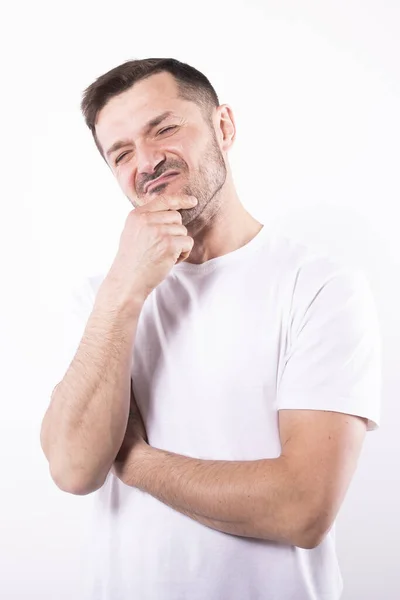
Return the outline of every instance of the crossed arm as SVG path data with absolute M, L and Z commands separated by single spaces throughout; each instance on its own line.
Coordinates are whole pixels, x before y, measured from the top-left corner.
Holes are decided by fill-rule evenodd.
M 247 461 L 200 460 L 151 447 L 142 439 L 114 463 L 114 472 L 124 483 L 145 491 L 176 510 L 205 525 L 226 533 L 275 541 L 310 549 L 319 545 L 331 527 L 341 505 L 356 467 L 366 430 L 366 420 L 360 417 L 334 412 L 310 410 L 282 410 L 278 413 L 282 452 L 278 458 Z

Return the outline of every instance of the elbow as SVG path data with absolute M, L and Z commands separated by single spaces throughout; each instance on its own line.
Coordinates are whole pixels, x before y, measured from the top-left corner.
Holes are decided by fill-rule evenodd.
M 57 481 L 54 477 L 53 480 L 56 484 L 59 489 L 64 492 L 75 495 L 83 496 L 92 493 L 102 486 L 97 486 L 81 484 L 76 482 L 66 482 L 58 480 Z
M 309 550 L 314 549 L 320 545 L 325 537 L 325 535 L 315 531 L 311 531 L 307 530 L 309 531 L 304 532 L 296 538 L 293 545 L 303 549 L 307 549 Z
M 303 549 L 307 549 L 309 550 L 314 549 L 322 543 L 331 527 L 332 523 L 327 526 L 326 519 L 315 515 L 311 518 L 306 520 L 301 529 L 297 534 L 293 545 Z
M 40 440 L 42 449 L 48 462 L 50 475 L 52 480 L 60 490 L 75 495 L 87 495 L 101 488 L 105 481 L 109 470 L 102 472 L 96 476 L 82 475 L 82 471 L 78 476 L 76 469 L 72 470 L 70 465 L 67 465 L 65 459 L 61 459 L 59 455 L 59 449 L 50 448 L 44 424 L 41 430 Z
M 51 467 L 50 464 L 50 474 L 53 481 L 60 490 L 67 493 L 81 496 L 90 494 L 101 488 L 105 481 L 106 476 L 102 476 L 95 479 L 84 478 L 71 475 L 67 475 L 65 471 L 58 470 Z

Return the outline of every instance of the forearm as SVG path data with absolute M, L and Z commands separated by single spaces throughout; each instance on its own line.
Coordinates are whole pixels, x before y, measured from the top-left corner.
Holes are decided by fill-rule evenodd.
M 51 474 L 61 488 L 74 493 L 88 493 L 101 485 L 110 469 L 124 438 L 129 413 L 132 358 L 135 336 L 140 310 L 128 311 L 114 303 L 97 302 L 89 318 L 79 347 L 65 375 L 53 393 L 51 402 L 43 421 L 41 436 L 43 449 L 49 461 Z
M 299 489 L 284 457 L 251 461 L 215 461 L 195 459 L 154 448 L 148 447 L 132 471 L 132 478 L 124 477 L 125 484 L 133 485 L 157 498 L 174 509 L 210 527 L 224 532 L 246 537 L 252 537 L 302 546 L 306 528 L 306 509 L 304 496 Z

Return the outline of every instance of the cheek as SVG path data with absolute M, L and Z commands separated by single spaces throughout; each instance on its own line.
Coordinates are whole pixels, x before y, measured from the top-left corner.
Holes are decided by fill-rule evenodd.
M 190 171 L 195 168 L 196 164 L 195 155 L 196 147 L 195 143 L 186 141 L 177 141 L 174 145 L 169 147 L 169 151 L 174 155 L 176 155 L 179 160 L 184 162 L 186 169 Z
M 178 140 L 173 143 L 170 145 L 165 149 L 167 154 L 170 153 L 174 155 L 176 155 L 181 159 L 185 160 L 185 157 L 187 153 L 187 144 Z
M 135 185 L 134 176 L 132 170 L 128 166 L 121 168 L 118 174 L 117 179 L 119 185 L 123 192 L 127 195 L 132 195 L 132 190 L 135 190 Z

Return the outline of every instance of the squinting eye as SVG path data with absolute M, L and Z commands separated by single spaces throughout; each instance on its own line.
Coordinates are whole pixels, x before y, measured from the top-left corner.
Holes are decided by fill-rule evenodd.
M 126 152 L 122 154 L 115 160 L 115 164 L 119 164 L 117 163 L 127 154 L 129 153 L 127 152 Z
M 161 134 L 168 131 L 176 128 L 178 126 L 170 126 L 166 128 L 159 131 L 158 133 Z

